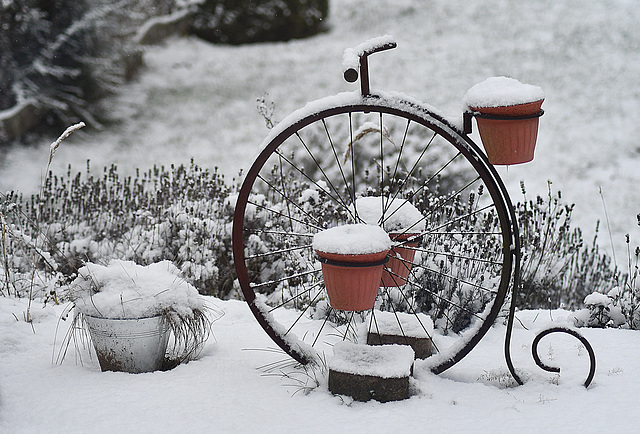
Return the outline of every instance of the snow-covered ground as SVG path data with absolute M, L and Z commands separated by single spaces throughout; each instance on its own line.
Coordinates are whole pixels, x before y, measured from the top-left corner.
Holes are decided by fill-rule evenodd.
M 54 169 L 65 173 L 68 163 L 81 172 L 88 158 L 98 171 L 104 164 L 117 163 L 122 171 L 188 161 L 192 157 L 203 166 L 218 166 L 230 178 L 248 164 L 268 130 L 256 109 L 256 99 L 266 94 L 276 105 L 276 121 L 308 101 L 358 87 L 341 79 L 342 50 L 378 35 L 393 34 L 399 42 L 396 50 L 372 56 L 370 62 L 372 87 L 408 93 L 453 115 L 461 114 L 463 97 L 469 88 L 488 77 L 505 75 L 542 87 L 546 96 L 536 157 L 532 163 L 500 169 L 515 201 L 521 199 L 519 180 L 525 180 L 529 198 L 545 193 L 550 179 L 554 189 L 563 191 L 565 201 L 577 203 L 573 219 L 590 237 L 597 219 L 605 220 L 599 189 L 603 191 L 620 263 L 625 259 L 624 233 L 632 232 L 632 242 L 640 243 L 635 214 L 640 212 L 639 134 L 640 95 L 636 77 L 640 66 L 640 13 L 634 0 L 591 1 L 545 0 L 530 2 L 495 0 L 476 2 L 457 0 L 426 2 L 419 0 L 335 0 L 331 2 L 330 32 L 305 40 L 236 47 L 213 46 L 192 38 L 170 40 L 162 46 L 149 48 L 145 55 L 147 69 L 111 103 L 124 123 L 104 131 L 79 134 L 64 143 L 54 162 Z M 48 156 L 47 142 L 37 146 L 9 148 L 0 158 L 0 189 L 36 190 Z M 601 244 L 609 250 L 609 238 L 601 231 Z
M 191 38 L 170 40 L 162 46 L 149 48 L 145 56 L 148 68 L 111 102 L 124 122 L 105 131 L 75 134 L 58 149 L 53 170 L 65 171 L 68 164 L 81 171 L 89 158 L 94 168 L 116 162 L 122 171 L 186 162 L 193 156 L 201 166 L 219 166 L 230 178 L 248 164 L 268 130 L 256 109 L 256 99 L 266 93 L 276 104 L 276 121 L 308 101 L 357 87 L 341 79 L 342 50 L 378 35 L 395 34 L 399 49 L 371 57 L 372 87 L 407 92 L 453 115 L 461 113 L 463 96 L 470 87 L 490 76 L 505 75 L 543 87 L 546 96 L 536 159 L 526 165 L 500 169 L 515 200 L 520 199 L 519 180 L 527 182 L 529 198 L 546 192 L 548 178 L 568 202 L 576 202 L 575 221 L 588 232 L 604 214 L 599 188 L 603 190 L 618 252 L 618 262 L 624 262 L 623 235 L 631 231 L 634 243 L 640 243 L 635 216 L 640 211 L 639 180 L 640 93 L 638 89 L 640 12 L 632 0 L 603 2 L 567 0 L 511 1 L 333 0 L 329 32 L 306 40 L 239 47 L 212 46 Z M 515 364 L 527 380 L 524 386 L 502 387 L 509 379 L 503 356 L 504 325 L 496 325 L 467 358 L 450 370 L 436 377 L 416 362 L 411 399 L 394 403 L 357 403 L 329 394 L 324 375 L 318 375 L 319 385 L 306 394 L 300 382 L 307 378 L 289 365 L 269 374 L 263 367 L 287 358 L 277 353 L 243 301 L 208 300 L 226 313 L 213 327 L 214 335 L 198 360 L 170 371 L 135 375 L 99 371 L 98 362 L 82 352 L 84 364 L 75 364 L 73 350 L 61 366 L 52 365 L 56 332 L 58 344 L 69 324 L 58 321 L 64 307 L 32 304 L 32 325 L 23 320 L 28 301 L 0 297 L 0 432 L 310 432 L 351 430 L 377 432 L 636 432 L 640 420 L 634 404 L 640 384 L 640 342 L 637 331 L 582 329 L 595 349 L 598 363 L 594 382 L 587 391 L 582 385 L 588 369 L 588 354 L 570 336 L 555 336 L 541 342 L 541 356 L 564 368 L 560 377 L 542 371 L 531 361 L 531 343 L 535 334 L 553 319 L 564 325 L 568 311 L 521 312 L 514 333 L 512 349 Z M 39 146 L 5 148 L 0 159 L 0 189 L 36 190 L 53 138 Z
M 84 365 L 75 363 L 72 348 L 61 366 L 53 366 L 54 340 L 62 306 L 44 307 L 36 302 L 32 307 L 33 325 L 22 321 L 27 301 L 0 297 L 0 433 L 213 432 L 457 432 L 531 433 L 536 432 L 637 432 L 640 416 L 634 409 L 640 381 L 640 342 L 636 331 L 591 329 L 582 330 L 593 346 L 597 357 L 596 375 L 589 390 L 582 386 L 588 371 L 588 354 L 575 339 L 565 335 L 545 338 L 540 344 L 540 356 L 548 363 L 564 367 L 560 376 L 544 372 L 534 365 L 530 353 L 533 336 L 552 319 L 563 325 L 568 312 L 521 312 L 519 317 L 528 330 L 516 325 L 512 346 L 515 365 L 527 380 L 523 386 L 503 387 L 509 378 L 502 351 L 505 326 L 497 325 L 463 361 L 441 375 L 433 375 L 416 362 L 409 400 L 382 404 L 373 401 L 363 404 L 328 392 L 326 376 L 319 375 L 320 385 L 306 394 L 297 380 L 308 379 L 290 366 L 282 369 L 291 379 L 277 372 L 269 373 L 261 367 L 287 358 L 269 350 L 273 344 L 254 319 L 244 302 L 207 299 L 226 314 L 212 326 L 215 337 L 209 340 L 200 359 L 166 372 L 135 374 L 101 372 L 95 357 L 91 359 L 82 351 Z M 59 324 L 58 344 L 68 326 L 67 321 Z

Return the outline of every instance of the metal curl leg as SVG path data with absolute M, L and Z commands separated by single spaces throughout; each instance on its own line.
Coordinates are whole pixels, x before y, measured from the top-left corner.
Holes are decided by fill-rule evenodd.
M 514 281 L 510 304 L 505 337 L 504 352 L 507 366 L 514 380 L 520 385 L 524 384 L 521 378 L 516 372 L 512 362 L 510 349 L 511 339 L 517 301 L 517 291 L 519 290 L 521 281 L 520 269 L 521 263 L 521 251 L 519 229 L 517 222 L 517 218 L 514 208 L 509 199 L 509 209 L 512 223 L 513 239 L 513 247 L 511 253 L 514 257 Z
M 537 365 L 544 370 L 548 372 L 560 372 L 560 368 L 546 365 L 541 360 L 538 354 L 538 345 L 541 339 L 550 334 L 558 332 L 566 333 L 575 337 L 583 344 L 589 353 L 590 361 L 590 371 L 584 384 L 585 388 L 589 386 L 594 376 L 596 367 L 596 362 L 594 350 L 585 337 L 578 332 L 572 329 L 561 327 L 555 327 L 553 328 L 547 329 L 538 334 L 535 338 L 532 345 L 532 355 Z
M 555 327 L 544 330 L 535 337 L 532 346 L 532 353 L 534 360 L 539 367 L 548 372 L 560 372 L 560 368 L 548 366 L 541 361 L 537 350 L 540 340 L 546 336 L 552 333 L 560 332 L 569 334 L 577 338 L 585 347 L 589 353 L 590 361 L 590 369 L 586 380 L 583 386 L 588 387 L 591 383 L 595 374 L 596 364 L 596 360 L 594 351 L 591 345 L 585 337 L 575 330 L 563 327 Z M 514 277 L 514 285 L 507 323 L 504 352 L 507 366 L 513 378 L 520 385 L 525 384 L 516 372 L 511 359 L 510 348 L 511 339 L 516 307 L 516 288 L 519 288 L 520 282 L 519 268 L 521 259 L 518 242 L 516 245 L 515 255 L 516 267 L 516 274 Z M 517 226 L 516 228 L 516 236 L 517 234 Z
M 513 239 L 513 245 L 511 249 L 511 253 L 514 257 L 514 281 L 509 310 L 505 339 L 504 352 L 507 366 L 514 380 L 520 385 L 524 384 L 521 378 L 516 372 L 511 359 L 510 346 L 517 302 L 517 295 L 521 282 L 520 268 L 522 256 L 521 255 L 519 230 L 515 210 L 508 198 L 507 199 L 512 223 Z M 590 361 L 590 368 L 588 376 L 584 384 L 587 388 L 591 383 L 595 374 L 596 364 L 595 354 L 592 347 L 585 337 L 575 330 L 563 327 L 555 327 L 544 330 L 535 337 L 532 346 L 533 357 L 537 365 L 544 370 L 551 372 L 560 372 L 560 368 L 546 365 L 542 362 L 538 354 L 537 349 L 539 343 L 542 338 L 552 333 L 560 332 L 569 334 L 577 338 L 585 347 L 589 353 Z

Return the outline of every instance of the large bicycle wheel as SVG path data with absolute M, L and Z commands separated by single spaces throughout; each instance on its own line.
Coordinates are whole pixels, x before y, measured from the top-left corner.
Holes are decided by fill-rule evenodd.
M 240 286 L 255 317 L 279 347 L 300 363 L 313 363 L 338 340 L 363 340 L 363 334 L 377 323 L 375 316 L 387 310 L 399 318 L 403 312 L 418 318 L 430 317 L 436 329 L 432 333 L 433 355 L 426 360 L 433 372 L 439 373 L 457 363 L 479 342 L 499 314 L 513 275 L 513 227 L 508 210 L 509 199 L 499 178 L 481 151 L 464 133 L 426 107 L 391 96 L 371 96 L 363 98 L 356 94 L 343 94 L 308 105 L 277 125 L 265 141 L 264 148 L 246 174 L 237 200 L 233 232 L 234 259 Z M 395 243 L 394 265 L 387 263 L 374 308 L 363 313 L 333 310 L 327 297 L 320 264 L 312 247 L 313 235 L 323 229 L 368 220 L 385 228 L 403 208 L 412 208 L 414 221 L 389 235 Z M 375 222 L 362 207 L 365 202 L 378 204 L 379 212 Z

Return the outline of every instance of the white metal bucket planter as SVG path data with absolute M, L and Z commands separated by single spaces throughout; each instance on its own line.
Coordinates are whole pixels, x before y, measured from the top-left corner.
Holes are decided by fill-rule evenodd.
M 84 319 L 88 328 L 102 371 L 119 371 L 133 373 L 151 372 L 162 369 L 165 357 L 169 336 L 169 326 L 166 320 L 160 315 L 148 318 L 130 319 L 115 319 L 101 318 L 85 315 Z

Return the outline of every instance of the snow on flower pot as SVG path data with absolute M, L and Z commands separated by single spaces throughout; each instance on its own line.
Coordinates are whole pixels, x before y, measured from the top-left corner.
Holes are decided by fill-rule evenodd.
M 70 294 L 75 306 L 74 324 L 78 321 L 89 333 L 103 371 L 121 371 L 135 373 L 165 369 L 167 361 L 172 367 L 197 357 L 209 335 L 212 321 L 209 316 L 215 311 L 206 305 L 204 299 L 193 286 L 179 277 L 179 271 L 171 262 L 163 261 L 142 267 L 130 261 L 115 260 L 106 266 L 88 262 L 78 270 L 78 276 L 70 286 Z
M 525 163 L 533 160 L 537 138 L 539 118 L 543 113 L 541 106 L 544 100 L 544 93 L 540 87 L 521 83 L 514 79 L 506 77 L 492 77 L 472 87 L 465 96 L 465 104 L 472 111 L 477 123 L 480 136 L 490 162 L 495 165 L 508 165 Z
M 418 209 L 409 202 L 403 199 L 392 199 L 385 197 L 373 196 L 358 198 L 355 203 L 359 218 L 369 224 L 380 224 L 388 232 L 393 244 L 388 263 L 385 267 L 382 275 L 381 286 L 390 287 L 397 287 L 406 284 L 408 276 L 411 270 L 420 238 L 420 232 L 425 228 L 425 219 Z
M 148 318 L 128 319 L 120 319 L 102 318 L 85 315 L 84 320 L 88 328 L 98 359 L 102 371 L 118 371 L 132 373 L 150 372 L 162 369 L 165 359 L 169 336 L 169 327 L 165 319 L 160 315 Z
M 361 311 L 373 308 L 382 276 L 383 266 L 387 261 L 387 256 L 391 247 L 391 242 L 386 232 L 378 226 L 362 224 L 353 224 L 333 228 L 314 234 L 313 247 L 318 255 L 322 266 L 322 273 L 330 305 L 335 309 L 349 311 Z

